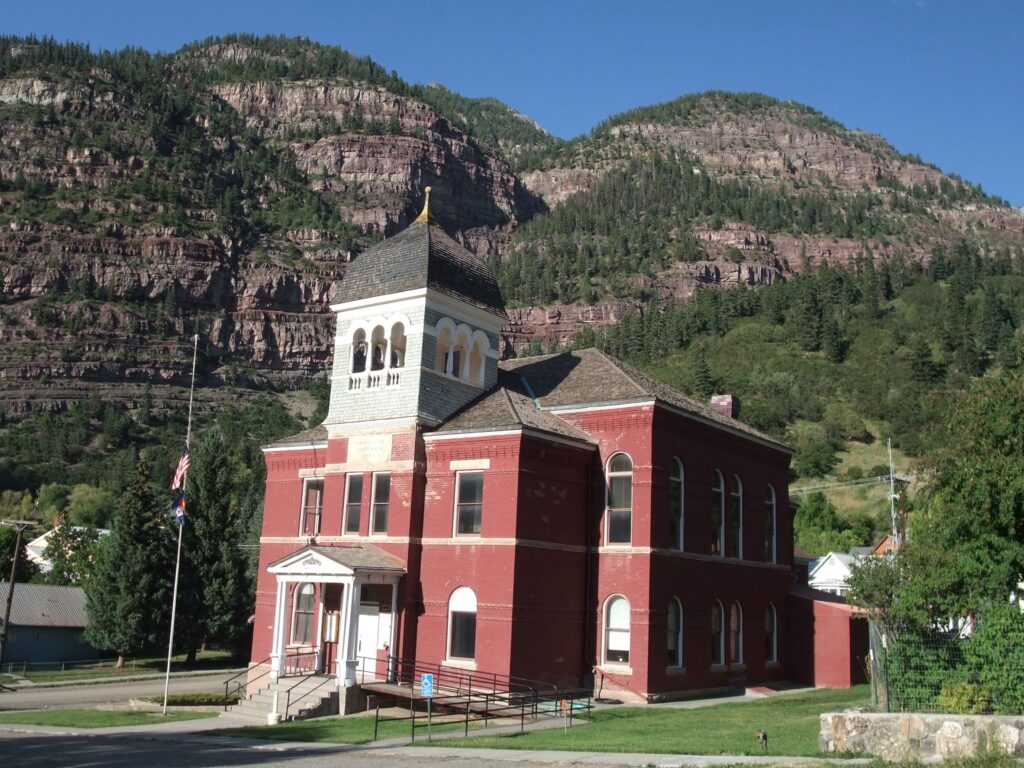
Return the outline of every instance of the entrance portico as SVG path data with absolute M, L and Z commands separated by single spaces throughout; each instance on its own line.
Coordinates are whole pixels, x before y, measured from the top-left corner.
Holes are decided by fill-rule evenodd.
M 342 546 L 307 546 L 269 565 L 267 571 L 276 577 L 277 585 L 271 655 L 271 676 L 273 680 L 286 675 L 286 658 L 290 652 L 304 651 L 314 655 L 313 671 L 336 674 L 338 686 L 354 686 L 362 659 L 376 657 L 380 646 L 395 647 L 397 591 L 399 582 L 406 570 L 402 560 L 372 545 L 359 544 Z

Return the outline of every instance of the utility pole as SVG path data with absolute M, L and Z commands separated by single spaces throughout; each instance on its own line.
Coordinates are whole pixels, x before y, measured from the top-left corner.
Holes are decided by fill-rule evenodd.
M 9 623 L 10 614 L 13 600 L 19 555 L 20 556 L 22 531 L 37 524 L 33 521 L 17 520 L 1 520 L 0 524 L 16 528 L 16 542 L 12 558 L 12 565 L 3 619 L 3 624 L 0 628 L 0 665 L 2 665 L 8 637 Z

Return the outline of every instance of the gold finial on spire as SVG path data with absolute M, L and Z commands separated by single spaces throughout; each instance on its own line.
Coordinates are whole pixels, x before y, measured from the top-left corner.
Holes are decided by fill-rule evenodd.
M 414 223 L 419 223 L 423 222 L 428 223 L 430 222 L 430 213 L 429 211 L 430 195 L 432 188 L 428 185 L 425 189 L 425 200 L 423 209 L 419 216 L 415 219 Z

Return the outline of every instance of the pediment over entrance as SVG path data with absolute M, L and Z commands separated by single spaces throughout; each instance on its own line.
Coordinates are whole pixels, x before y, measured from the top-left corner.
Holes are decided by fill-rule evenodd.
M 307 546 L 269 565 L 268 572 L 280 577 L 299 577 L 313 579 L 317 577 L 337 577 L 352 576 L 362 573 L 386 573 L 398 576 L 406 572 L 405 563 L 399 558 L 369 543 L 338 546 Z

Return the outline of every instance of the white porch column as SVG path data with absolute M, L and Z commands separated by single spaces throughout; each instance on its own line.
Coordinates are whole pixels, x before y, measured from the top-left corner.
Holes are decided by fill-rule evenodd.
M 354 601 L 358 608 L 358 598 L 353 599 L 353 594 L 355 590 L 354 580 L 350 581 L 345 580 L 344 585 L 341 609 L 339 615 L 340 633 L 336 660 L 338 683 L 346 686 L 354 684 L 354 679 L 350 683 L 348 667 L 350 637 L 352 633 L 352 628 L 349 619 Z
M 284 651 L 285 643 L 284 635 L 286 627 L 287 582 L 279 577 L 277 581 L 277 590 L 274 617 L 271 658 L 271 679 L 276 680 L 283 674 L 285 655 Z
M 345 628 L 345 641 L 342 647 L 345 657 L 345 679 L 343 683 L 347 686 L 356 685 L 356 676 L 358 665 L 357 650 L 361 583 L 358 579 L 354 578 L 350 589 L 349 600 L 346 606 L 346 610 L 341 617 Z
M 396 640 L 398 620 L 397 613 L 397 603 L 398 579 L 391 583 L 391 624 L 389 641 L 388 646 L 390 655 L 397 658 L 397 649 L 395 644 Z M 387 670 L 387 678 L 388 682 L 393 681 L 396 671 L 395 665 L 389 660 Z

